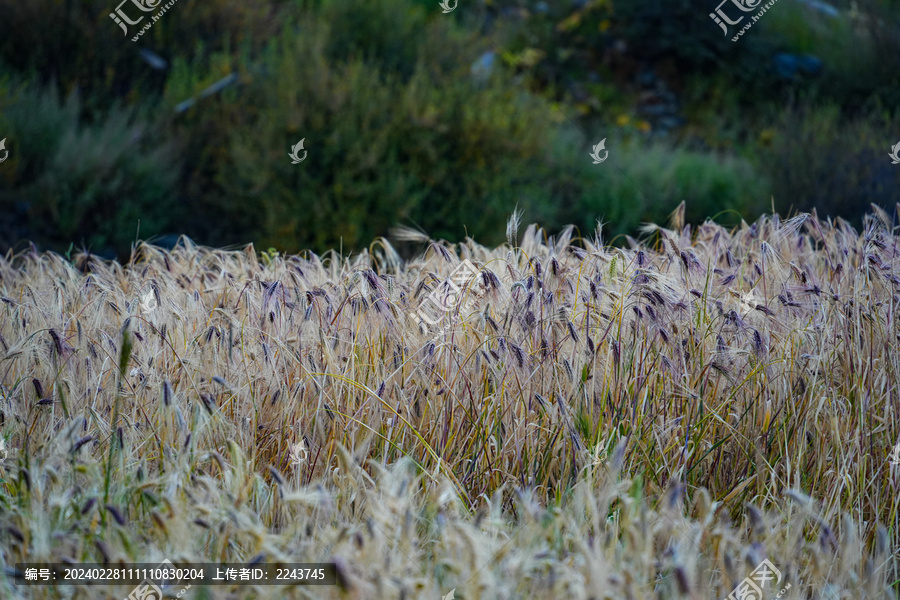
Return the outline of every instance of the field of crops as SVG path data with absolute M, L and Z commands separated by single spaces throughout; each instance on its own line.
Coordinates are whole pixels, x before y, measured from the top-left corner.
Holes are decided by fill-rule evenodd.
M 418 257 L 404 261 L 384 238 L 356 256 L 215 250 L 184 241 L 171 252 L 138 244 L 127 264 L 29 251 L 0 258 L 0 559 L 0 598 L 126 598 L 131 587 L 23 586 L 13 582 L 16 562 L 334 562 L 338 574 L 335 587 L 192 587 L 185 598 L 520 599 L 725 598 L 766 559 L 778 571 L 761 598 L 897 598 L 900 461 L 891 456 L 900 434 L 900 325 L 900 238 L 883 210 L 867 216 L 863 232 L 810 215 L 765 217 L 730 231 L 714 224 L 683 226 L 683 205 L 667 227 L 646 226 L 643 239 L 616 249 L 598 231 L 552 235 L 511 218 L 503 247 L 445 243 L 411 230 L 397 231 L 397 239 L 421 244 Z M 437 300 L 448 309 L 433 328 L 414 317 L 421 305 Z M 471 262 L 477 272 L 456 296 L 447 279 Z

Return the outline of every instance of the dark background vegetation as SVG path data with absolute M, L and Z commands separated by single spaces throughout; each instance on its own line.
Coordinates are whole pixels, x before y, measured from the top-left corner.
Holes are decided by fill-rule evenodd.
M 180 233 L 214 246 L 249 242 L 286 251 L 363 248 L 396 224 L 415 225 L 435 237 L 457 241 L 469 234 L 485 244 L 503 240 L 505 220 L 515 207 L 550 230 L 572 222 L 586 235 L 603 219 L 605 235 L 633 234 L 643 221 L 661 221 L 684 199 L 691 222 L 713 217 L 730 224 L 774 208 L 783 214 L 807 209 L 856 222 L 872 201 L 894 212 L 900 172 L 886 154 L 900 139 L 900 47 L 897 1 L 834 2 L 841 16 L 832 18 L 797 0 L 780 0 L 735 44 L 708 18 L 717 1 L 660 0 L 460 0 L 455 11 L 443 15 L 436 0 L 180 0 L 135 43 L 109 18 L 117 0 L 0 0 L 0 135 L 11 154 L 0 166 L 0 248 L 86 249 L 105 256 L 127 256 L 136 237 L 170 243 Z M 179 112 L 175 108 L 231 73 L 236 81 Z M 594 166 L 587 152 L 605 137 L 609 160 Z M 303 137 L 308 156 L 300 165 L 291 164 L 287 151 Z

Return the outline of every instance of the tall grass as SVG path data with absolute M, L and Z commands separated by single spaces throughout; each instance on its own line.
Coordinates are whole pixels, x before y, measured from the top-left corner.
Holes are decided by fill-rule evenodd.
M 899 468 L 886 460 L 898 435 L 897 235 L 884 211 L 866 217 L 864 231 L 803 214 L 785 221 L 775 215 L 729 230 L 713 223 L 685 227 L 683 205 L 667 227 L 646 226 L 647 240 L 628 249 L 608 248 L 600 235 L 574 241 L 571 228 L 553 236 L 532 225 L 520 237 L 513 218 L 505 246 L 452 245 L 405 231 L 425 245 L 421 256 L 403 263 L 385 238 L 353 257 L 214 250 L 184 242 L 169 253 L 141 243 L 125 265 L 82 254 L 70 262 L 56 254 L 11 254 L 0 260 L 0 424 L 13 454 L 0 464 L 0 532 L 3 563 L 54 561 L 252 560 L 336 561 L 341 574 L 338 587 L 242 590 L 237 597 L 437 598 L 455 588 L 457 598 L 722 598 L 766 556 L 792 585 L 783 598 L 896 598 Z M 478 265 L 481 294 L 447 315 L 444 330 L 429 333 L 409 317 L 465 258 Z M 60 588 L 19 588 L 0 578 L 2 596 L 44 598 L 70 597 Z M 74 597 L 124 597 L 129 590 L 89 588 Z M 197 588 L 197 598 L 223 597 L 223 588 Z M 149 293 L 159 306 L 144 312 L 139 301 Z

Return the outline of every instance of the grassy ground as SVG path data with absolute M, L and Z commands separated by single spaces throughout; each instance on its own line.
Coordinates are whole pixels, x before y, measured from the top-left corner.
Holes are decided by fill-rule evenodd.
M 601 238 L 571 240 L 571 229 L 550 237 L 532 225 L 520 236 L 515 217 L 508 228 L 509 244 L 491 250 L 470 241 L 455 247 L 406 230 L 397 236 L 424 244 L 420 258 L 403 263 L 385 239 L 354 258 L 215 250 L 186 244 L 169 253 L 140 244 L 128 264 L 29 252 L 0 259 L 0 428 L 7 453 L 0 466 L 0 557 L 8 568 L 21 561 L 131 562 L 276 560 L 338 563 L 339 586 L 243 589 L 194 587 L 186 598 L 439 598 L 455 588 L 455 598 L 723 598 L 766 557 L 783 576 L 763 597 L 804 598 L 896 598 L 900 466 L 887 460 L 900 430 L 898 327 L 898 237 L 884 213 L 870 215 L 863 233 L 810 216 L 765 218 L 730 231 L 715 225 L 683 227 L 683 206 L 668 228 L 648 226 L 646 241 L 626 250 L 607 247 Z M 410 316 L 465 258 L 482 270 L 438 331 L 427 331 Z M 7 575 L 0 575 L 0 597 L 124 598 L 130 589 L 17 587 Z

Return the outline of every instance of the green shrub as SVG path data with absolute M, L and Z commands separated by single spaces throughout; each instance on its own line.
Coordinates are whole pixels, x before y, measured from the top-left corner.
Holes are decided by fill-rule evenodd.
M 555 136 L 551 106 L 512 85 L 500 71 L 483 88 L 473 84 L 467 68 L 483 49 L 450 31 L 444 19 L 421 25 L 417 11 L 410 11 L 415 27 L 397 26 L 410 37 L 391 42 L 420 50 L 409 76 L 377 56 L 333 56 L 334 40 L 347 33 L 326 13 L 306 16 L 298 27 L 291 25 L 265 49 L 258 76 L 249 64 L 239 66 L 248 76 L 247 85 L 204 103 L 187 114 L 182 126 L 208 134 L 197 142 L 209 151 L 191 166 L 195 174 L 210 173 L 211 190 L 203 195 L 228 208 L 216 212 L 226 221 L 240 220 L 260 243 L 288 250 L 337 247 L 359 248 L 398 223 L 418 224 L 433 235 L 457 239 L 465 235 L 495 234 L 518 202 L 532 214 L 554 215 L 553 200 L 545 184 L 541 193 L 535 177 L 545 148 Z M 308 156 L 300 165 L 292 164 L 286 153 L 303 138 Z M 200 67 L 178 64 L 183 79 L 203 78 Z M 387 5 L 376 5 L 384 14 L 400 21 L 406 14 Z M 430 58 L 439 53 L 447 66 Z
M 4 100 L 2 125 L 11 157 L 2 165 L 3 177 L 0 181 L 1 230 L 0 240 L 10 241 L 23 238 L 40 240 L 53 249 L 66 249 L 72 241 L 109 254 L 126 254 L 140 219 L 142 237 L 147 237 L 178 226 L 174 185 L 179 168 L 172 145 L 156 134 L 154 124 L 130 109 L 114 109 L 97 122 L 84 124 L 79 117 L 83 109 L 80 99 L 75 93 L 62 103 L 55 88 L 9 87 Z
M 768 173 L 772 181 L 775 205 L 782 213 L 791 208 L 806 211 L 816 208 L 820 216 L 843 216 L 859 225 L 863 214 L 870 210 L 870 202 L 886 208 L 893 208 L 900 185 L 900 171 L 888 156 L 891 147 L 900 140 L 900 120 L 874 111 L 853 119 L 844 119 L 838 107 L 832 104 L 819 108 L 795 108 L 784 112 L 775 127 L 777 132 L 769 149 L 760 149 L 759 168 Z
M 427 20 L 428 14 L 425 8 L 411 3 L 407 0 L 383 0 L 377 3 L 354 0 L 327 0 L 316 16 L 317 21 L 329 23 L 331 32 L 326 43 L 325 54 L 329 61 L 345 61 L 358 58 L 386 73 L 396 73 L 406 80 L 412 75 L 418 61 L 420 51 L 428 41 L 425 36 L 429 33 Z
M 660 220 L 682 200 L 688 200 L 688 218 L 697 221 L 731 207 L 751 217 L 763 187 L 740 161 L 616 142 L 603 166 L 590 164 L 587 140 L 559 128 L 573 113 L 531 93 L 514 71 L 540 66 L 542 54 L 527 46 L 509 51 L 459 25 L 469 17 L 445 15 L 417 1 L 320 0 L 290 3 L 294 16 L 278 22 L 279 35 L 264 15 L 276 13 L 281 4 L 223 14 L 228 2 L 221 0 L 203 8 L 179 4 L 144 36 L 155 43 L 166 43 L 191 23 L 201 33 L 188 43 L 185 36 L 171 43 L 170 69 L 151 82 L 123 67 L 121 50 L 110 51 L 104 80 L 98 73 L 103 42 L 96 40 L 64 47 L 61 85 L 67 90 L 81 76 L 89 83 L 80 101 L 61 104 L 50 91 L 33 94 L 10 115 L 9 137 L 22 161 L 4 185 L 5 200 L 18 199 L 14 239 L 45 239 L 54 245 L 82 242 L 126 252 L 140 215 L 142 237 L 157 233 L 185 233 L 206 244 L 223 245 L 250 241 L 284 250 L 358 249 L 399 223 L 418 225 L 434 236 L 457 240 L 468 234 L 490 243 L 499 242 L 505 220 L 516 206 L 551 230 L 571 221 L 592 230 L 595 217 L 608 218 L 615 233 L 631 233 L 644 220 Z M 574 21 L 566 10 L 552 8 L 541 25 L 547 43 L 572 36 L 545 64 L 564 73 L 570 56 L 598 58 L 588 47 L 611 14 L 609 2 L 589 3 Z M 184 114 L 174 114 L 174 106 L 234 71 L 240 83 L 202 100 Z M 501 58 L 487 82 L 473 82 L 470 65 L 489 48 Z M 153 127 L 158 136 L 152 147 L 129 138 L 130 127 Z M 305 139 L 306 161 L 294 166 L 286 154 L 301 139 Z M 134 110 L 113 109 L 116 93 L 126 94 Z M 220 22 L 224 28 L 211 44 L 206 26 Z M 40 115 L 28 124 L 22 107 L 31 103 Z M 177 211 L 178 199 L 189 199 L 190 210 Z M 236 34 L 237 23 L 251 23 L 247 34 Z M 177 140 L 179 160 L 165 140 Z M 28 70 L 28 61 L 20 58 L 15 68 Z M 80 156 L 67 164 L 66 153 Z
M 753 220 L 764 210 L 767 197 L 767 183 L 745 160 L 690 151 L 658 143 L 648 146 L 636 144 L 622 144 L 608 140 L 606 146 L 610 152 L 608 159 L 599 165 L 594 165 L 589 161 L 580 169 L 591 172 L 592 184 L 585 187 L 574 205 L 573 221 L 579 224 L 584 232 L 592 231 L 596 219 L 608 224 L 603 229 L 611 235 L 632 234 L 644 222 L 665 222 L 668 216 L 682 201 L 686 202 L 686 221 L 697 224 L 711 217 L 724 224 L 735 224 L 742 217 Z
M 207 131 L 221 141 L 203 140 L 204 147 L 222 148 L 220 154 L 208 156 L 217 198 L 230 208 L 218 212 L 224 221 L 241 220 L 260 244 L 293 251 L 305 248 L 360 248 L 398 223 L 416 224 L 433 236 L 456 240 L 468 235 L 497 242 L 508 214 L 518 205 L 530 220 L 537 220 L 551 229 L 573 221 L 592 230 L 594 217 L 614 219 L 615 231 L 632 233 L 643 220 L 663 218 L 682 200 L 688 200 L 688 217 L 698 222 L 727 208 L 748 209 L 765 193 L 745 164 L 678 151 L 637 146 L 612 151 L 616 158 L 601 166 L 592 165 L 583 138 L 559 128 L 566 116 L 548 103 L 520 89 L 499 69 L 485 86 L 473 85 L 467 68 L 482 50 L 448 33 L 446 21 L 435 20 L 422 27 L 397 26 L 409 36 L 391 41 L 401 48 L 436 46 L 457 65 L 447 70 L 421 58 L 409 75 L 375 54 L 333 56 L 334 38 L 345 35 L 346 24 L 329 16 L 308 17 L 297 30 L 290 26 L 264 51 L 264 63 L 249 85 L 222 96 L 237 103 L 213 101 L 189 115 L 192 129 Z M 288 149 L 303 138 L 308 157 L 298 165 L 290 164 Z M 367 10 L 403 15 L 390 5 L 376 5 Z M 187 79 L 201 77 L 193 67 L 181 65 Z M 366 19 L 379 24 L 385 17 L 372 14 Z M 214 123 L 228 122 L 227 129 L 216 130 Z

